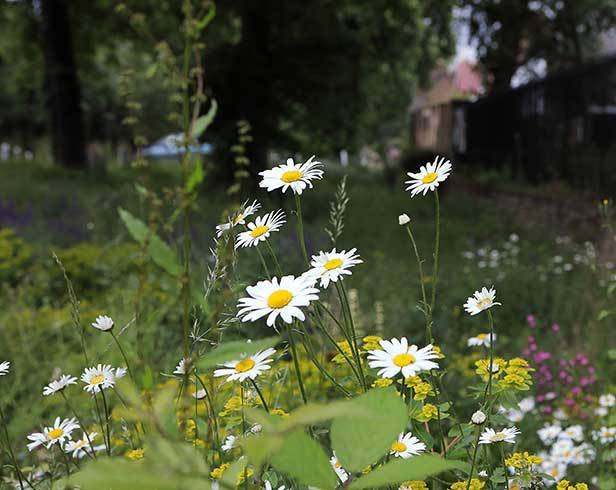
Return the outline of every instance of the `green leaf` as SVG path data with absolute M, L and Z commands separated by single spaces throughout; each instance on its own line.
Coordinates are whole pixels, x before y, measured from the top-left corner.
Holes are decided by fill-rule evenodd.
M 210 107 L 207 113 L 196 120 L 192 128 L 191 134 L 192 138 L 197 139 L 201 136 L 213 121 L 216 115 L 217 111 L 217 103 L 215 99 L 212 99 Z
M 287 435 L 279 450 L 275 452 L 270 461 L 275 469 L 290 476 L 300 484 L 319 488 L 323 490 L 334 489 L 337 485 L 338 479 L 331 465 L 327 456 L 320 445 L 301 430 L 301 428 Z
M 133 239 L 142 245 L 147 242 L 147 251 L 153 262 L 170 274 L 177 277 L 181 274 L 182 269 L 174 252 L 161 238 L 150 230 L 145 223 L 132 215 L 131 213 L 121 208 L 118 208 L 119 215 Z
M 408 480 L 424 480 L 428 477 L 444 471 L 458 469 L 466 472 L 468 465 L 460 461 L 447 460 L 435 455 L 421 455 L 406 459 L 398 459 L 376 469 L 351 483 L 349 487 L 350 490 L 359 490 L 369 488 L 377 488 L 395 485 Z
M 248 459 L 254 466 L 258 470 L 271 456 L 275 452 L 281 448 L 284 440 L 282 436 L 277 434 L 261 434 L 244 438 L 240 443 Z
M 204 178 L 203 163 L 201 157 L 195 157 L 195 165 L 191 173 L 186 182 L 185 189 L 187 194 L 192 194 L 197 187 L 201 184 Z
M 242 340 L 223 343 L 202 357 L 197 363 L 198 367 L 203 370 L 211 369 L 220 364 L 234 360 L 240 359 L 254 354 L 258 352 L 274 346 L 280 341 L 279 337 L 269 337 L 258 341 L 248 342 Z
M 297 427 L 317 424 L 326 421 L 340 417 L 347 417 L 352 414 L 356 416 L 370 416 L 371 412 L 358 404 L 354 404 L 351 399 L 346 401 L 334 401 L 327 404 L 310 404 L 302 406 L 293 412 L 289 417 L 285 417 L 278 427 L 282 431 L 286 431 Z
M 214 18 L 216 14 L 216 8 L 214 3 L 209 4 L 209 9 L 207 13 L 201 20 L 196 22 L 196 25 L 199 30 L 202 30 L 209 25 L 209 24 Z
M 350 412 L 348 417 L 334 419 L 331 429 L 331 435 L 332 445 L 342 466 L 346 469 L 353 471 L 360 471 L 387 453 L 392 443 L 405 428 L 407 423 L 406 405 L 396 393 L 395 389 L 390 387 L 386 389 L 374 389 L 352 400 L 351 404 L 362 409 L 363 413 L 359 414 Z
M 599 312 L 597 319 L 599 321 L 601 321 L 610 315 L 612 313 L 608 310 L 606 310 L 604 309 Z

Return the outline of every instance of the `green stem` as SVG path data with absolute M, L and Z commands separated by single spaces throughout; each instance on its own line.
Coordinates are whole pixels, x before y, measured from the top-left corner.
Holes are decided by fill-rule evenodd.
M 418 272 L 423 304 L 424 314 L 426 325 L 426 341 L 433 344 L 433 340 L 431 328 L 431 310 L 429 305 L 428 305 L 426 292 L 422 261 L 419 255 L 418 250 L 410 225 L 406 226 L 407 233 L 410 239 L 414 253 L 418 266 Z
M 501 460 L 504 472 L 504 475 L 506 484 L 505 488 L 507 489 L 511 488 L 509 486 L 508 469 L 505 462 L 505 457 L 504 455 L 503 442 L 499 443 L 500 448 Z
M 265 259 L 263 255 L 258 246 L 255 246 L 256 249 L 260 258 L 261 263 L 268 278 L 269 279 L 271 280 L 272 277 L 267 266 Z
M 341 279 L 340 281 L 336 282 L 336 287 L 338 288 L 339 294 L 342 293 L 341 300 L 344 299 L 344 304 L 343 308 L 346 307 L 347 316 L 350 328 L 351 346 L 354 355 L 364 392 L 367 392 L 367 387 L 357 343 L 357 335 L 347 294 Z
M 110 448 L 106 434 L 105 425 L 103 419 L 101 415 L 100 408 L 96 394 L 94 391 L 93 397 L 95 404 L 95 408 L 101 429 L 101 431 L 108 456 L 111 456 Z M 101 392 L 102 394 L 102 389 Z
M 135 383 L 135 379 L 125 352 L 118 338 L 113 331 L 114 330 L 110 330 L 110 332 L 114 340 L 117 345 L 125 363 L 130 377 L 133 382 L 134 383 Z
M 440 240 L 440 206 L 438 190 L 436 188 L 434 193 L 435 199 L 435 236 L 434 253 L 433 258 L 434 262 L 432 284 L 432 289 L 430 309 L 431 315 L 434 310 L 438 277 L 439 256 Z
M 105 394 L 103 389 L 101 389 L 101 393 L 103 402 L 103 406 L 105 422 L 106 430 L 107 434 L 108 450 L 108 454 L 111 455 L 111 441 L 110 437 L 109 416 L 109 412 Z
M 303 402 L 305 405 L 307 402 L 307 397 L 305 391 L 303 380 L 299 364 L 295 342 L 292 331 L 291 325 L 287 323 L 286 326 L 289 339 L 289 344 L 291 348 L 295 371 Z
M 206 396 L 207 403 L 209 408 L 210 414 L 213 424 L 212 430 L 219 458 L 219 462 L 222 464 L 223 457 L 220 448 L 219 427 L 214 404 L 209 391 L 202 378 L 195 372 L 195 376 L 201 385 L 205 392 Z
M 34 488 L 27 478 L 23 474 L 20 469 L 11 445 L 10 438 L 8 431 L 6 420 L 2 407 L 0 405 L 0 421 L 2 425 L 8 451 L 13 464 L 13 466 L 17 475 L 20 486 L 20 490 L 24 490 L 23 482 L 25 481 L 33 490 Z
M 70 410 L 82 429 L 91 450 L 91 452 L 83 450 L 93 459 L 97 458 L 96 457 L 95 452 L 93 448 L 93 445 L 88 432 L 85 427 L 82 423 L 77 413 L 73 407 L 70 403 L 64 392 L 65 391 L 59 391 L 69 409 Z
M 274 262 L 276 269 L 277 274 L 281 277 L 282 277 L 283 273 L 281 267 L 274 251 L 269 241 L 270 240 L 265 240 L 265 242 L 268 248 L 270 254 Z
M 490 395 L 491 398 L 492 392 L 493 364 L 494 358 L 494 344 L 493 317 L 491 311 L 487 310 L 489 320 L 490 334 L 490 341 L 488 375 L 488 382 L 485 389 L 483 401 L 482 405 L 485 405 L 487 400 Z M 489 420 L 490 415 L 489 411 L 487 414 L 488 420 Z
M 261 391 L 255 381 L 251 378 L 249 378 L 251 383 L 255 389 L 261 401 L 266 412 L 269 413 L 269 409 L 265 399 Z
M 479 446 L 479 440 L 481 431 L 481 427 L 477 427 L 476 432 L 475 444 L 472 458 L 472 462 L 467 483 L 466 490 L 470 489 L 471 482 L 473 474 L 476 464 L 477 455 Z
M 296 209 L 297 219 L 298 232 L 298 236 L 300 243 L 302 254 L 307 265 L 309 265 L 308 255 L 307 252 L 304 235 L 303 220 L 302 216 L 301 199 L 299 195 L 295 194 Z

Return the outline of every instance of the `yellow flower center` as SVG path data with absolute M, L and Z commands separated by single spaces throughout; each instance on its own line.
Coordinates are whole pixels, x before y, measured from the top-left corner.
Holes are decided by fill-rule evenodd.
M 434 172 L 429 172 L 431 173 L 427 173 L 422 179 L 422 183 L 425 184 L 429 184 L 433 182 L 437 179 L 438 175 Z
M 496 432 L 495 435 L 495 439 L 497 440 L 501 440 L 505 438 L 505 433 L 503 432 Z
M 485 298 L 483 299 L 478 301 L 477 303 L 477 307 L 481 309 L 491 305 L 492 304 L 492 300 L 489 298 Z
M 406 353 L 396 355 L 393 359 L 393 363 L 396 365 L 400 367 L 404 367 L 414 363 L 416 360 L 414 356 L 410 354 Z
M 477 338 L 482 341 L 487 339 L 488 338 L 488 334 L 480 334 L 476 336 L 478 337 Z
M 269 227 L 267 226 L 262 225 L 262 226 L 255 227 L 250 233 L 253 238 L 257 238 L 261 236 L 269 231 Z
M 324 268 L 329 271 L 338 268 L 343 264 L 343 260 L 339 258 L 329 259 L 324 265 Z
M 238 223 L 244 219 L 244 215 L 245 214 L 241 213 L 233 220 L 233 224 L 237 225 Z
M 92 385 L 100 384 L 101 383 L 105 380 L 105 376 L 103 374 L 100 374 L 93 376 L 90 380 L 89 384 Z
M 404 443 L 400 441 L 395 441 L 391 446 L 391 451 L 396 452 L 398 453 L 403 452 L 407 449 L 407 447 Z
M 61 428 L 55 428 L 51 430 L 46 434 L 52 439 L 57 439 L 64 435 L 64 430 Z
M 286 183 L 291 183 L 297 181 L 301 179 L 303 175 L 301 171 L 297 170 L 291 170 L 284 172 L 281 177 L 281 180 L 285 182 Z
M 238 362 L 235 366 L 235 370 L 238 372 L 242 373 L 246 372 L 250 370 L 255 366 L 255 361 L 249 357 Z
M 293 298 L 292 293 L 284 289 L 280 289 L 270 294 L 268 298 L 267 303 L 270 308 L 278 309 L 282 309 L 290 303 Z

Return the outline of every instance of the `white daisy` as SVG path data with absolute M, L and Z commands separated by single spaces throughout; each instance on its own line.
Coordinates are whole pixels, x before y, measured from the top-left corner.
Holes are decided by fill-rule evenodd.
M 314 288 L 307 278 L 289 275 L 279 279 L 275 277 L 270 280 L 259 281 L 256 285 L 247 287 L 246 291 L 250 297 L 240 299 L 237 305 L 239 309 L 237 316 L 244 322 L 249 321 L 253 322 L 267 315 L 267 326 L 273 326 L 279 315 L 285 323 L 291 323 L 294 317 L 304 322 L 305 316 L 300 307 L 307 307 L 311 301 L 318 300 L 318 289 Z
M 10 362 L 8 361 L 2 361 L 4 362 L 0 363 L 0 376 L 4 376 L 8 374 L 9 372 L 10 366 Z
M 616 404 L 616 397 L 612 394 L 604 394 L 599 397 L 599 403 L 602 407 L 609 408 L 614 407 Z
M 236 214 L 229 218 L 228 222 L 216 226 L 216 235 L 219 239 L 225 231 L 233 228 L 238 225 L 244 225 L 246 218 L 254 214 L 260 209 L 261 205 L 255 200 L 252 204 L 248 205 L 248 201 L 244 202 L 240 209 Z
M 466 303 L 464 305 L 465 310 L 471 315 L 475 315 L 495 305 L 501 305 L 501 303 L 494 301 L 496 295 L 496 291 L 493 287 L 489 290 L 484 286 L 481 291 L 475 291 L 474 296 L 468 298 Z
M 269 237 L 271 232 L 278 231 L 285 222 L 285 214 L 281 209 L 258 217 L 252 222 L 247 225 L 248 230 L 240 233 L 236 236 L 235 248 L 257 246 L 261 241 L 265 241 Z
M 368 363 L 371 368 L 382 368 L 378 371 L 378 375 L 385 378 L 392 378 L 401 372 L 404 378 L 413 376 L 422 371 L 428 371 L 432 369 L 438 369 L 438 364 L 430 360 L 439 357 L 437 353 L 433 351 L 433 346 L 430 344 L 420 350 L 415 344 L 409 346 L 406 338 L 404 336 L 399 340 L 394 338 L 390 340 L 382 340 L 378 342 L 384 350 L 372 350 L 368 352 Z
M 398 222 L 400 226 L 403 226 L 407 224 L 411 221 L 409 216 L 406 214 L 402 214 L 398 216 Z
M 97 436 L 97 432 L 91 432 L 87 434 L 83 432 L 81 439 L 75 441 L 71 440 L 65 445 L 64 450 L 67 453 L 72 453 L 72 457 L 80 459 L 84 458 L 86 455 L 101 451 L 105 449 L 105 445 L 92 446 L 91 443 Z
M 479 410 L 475 412 L 474 412 L 471 417 L 471 421 L 473 424 L 480 425 L 484 423 L 487 417 L 486 417 L 485 413 L 480 410 Z
M 221 448 L 224 452 L 228 452 L 237 447 L 237 437 L 232 435 L 228 435 L 225 439 L 221 447 Z
M 409 185 L 406 190 L 411 192 L 411 198 L 422 192 L 424 196 L 429 191 L 434 191 L 439 185 L 439 184 L 447 179 L 452 169 L 451 163 L 443 157 L 436 156 L 434 162 L 429 163 L 425 166 L 421 166 L 419 173 L 406 173 L 412 179 L 404 182 Z
M 531 412 L 535 407 L 535 402 L 533 397 L 531 396 L 532 397 L 527 397 L 521 400 L 520 401 L 518 405 L 520 410 L 525 414 Z
M 339 462 L 335 452 L 334 450 L 333 455 L 330 459 L 330 463 L 335 472 L 342 483 L 344 483 L 347 481 L 349 476 L 345 469 L 344 470 Z
M 44 387 L 43 392 L 43 396 L 48 396 L 64 390 L 67 386 L 72 385 L 77 383 L 77 378 L 67 375 L 62 375 L 59 379 L 51 381 L 48 385 Z
M 554 478 L 554 480 L 559 481 L 566 475 L 567 465 L 559 461 L 549 458 L 545 458 L 541 464 L 541 468 L 542 472 Z M 546 480 L 546 483 L 550 483 L 553 484 L 553 481 Z
M 593 440 L 599 440 L 603 445 L 608 444 L 616 440 L 616 427 L 609 427 L 603 426 L 598 430 L 593 432 Z
M 177 375 L 182 376 L 186 374 L 186 365 L 190 363 L 190 359 L 186 359 L 184 358 L 182 359 L 181 359 L 173 372 L 173 374 Z
M 471 347 L 476 346 L 481 346 L 490 347 L 490 333 L 481 333 L 474 337 L 470 337 L 467 341 L 467 346 Z M 494 342 L 496 338 L 496 334 L 492 334 L 492 341 Z
M 499 431 L 495 431 L 494 429 L 490 428 L 486 428 L 481 434 L 479 442 L 481 444 L 490 444 L 494 443 L 503 442 L 514 444 L 516 436 L 522 433 L 514 426 L 510 428 L 504 428 Z
M 559 438 L 568 439 L 578 442 L 583 441 L 584 437 L 584 429 L 580 424 L 570 426 L 565 429 L 559 434 Z
M 265 371 L 271 368 L 269 364 L 274 361 L 270 357 L 274 355 L 276 351 L 272 347 L 240 360 L 235 360 L 222 364 L 225 368 L 214 370 L 214 377 L 228 376 L 226 382 L 237 380 L 241 382 L 249 378 L 254 379 Z
M 72 431 L 78 429 L 79 426 L 75 418 L 61 420 L 58 416 L 54 422 L 53 426 L 44 428 L 42 432 L 36 432 L 29 435 L 27 437 L 31 442 L 27 444 L 28 451 L 31 451 L 39 446 L 43 445 L 48 449 L 55 444 L 59 444 L 63 448 L 65 441 L 70 440 Z
M 320 280 L 320 287 L 327 288 L 330 281 L 337 282 L 339 278 L 344 275 L 352 275 L 350 268 L 363 262 L 355 253 L 356 249 L 354 248 L 348 251 L 344 251 L 337 252 L 335 248 L 329 252 L 321 252 L 317 255 L 312 256 L 311 264 L 312 268 L 306 273 Z
M 103 390 L 114 386 L 116 378 L 114 369 L 109 365 L 98 364 L 96 367 L 86 368 L 81 376 L 81 380 L 85 383 L 84 389 L 90 393 L 95 394 Z
M 418 455 L 426 450 L 426 445 L 410 433 L 401 433 L 396 441 L 391 445 L 390 454 L 400 458 L 407 459 L 414 455 Z
M 314 161 L 314 154 L 304 164 L 295 164 L 292 158 L 288 158 L 286 163 L 269 170 L 266 170 L 259 173 L 263 178 L 259 185 L 263 188 L 266 188 L 268 192 L 281 188 L 283 193 L 290 187 L 293 192 L 300 195 L 306 187 L 313 188 L 312 179 L 322 179 L 323 172 L 321 169 L 322 165 L 319 161 Z
M 101 316 L 97 316 L 95 322 L 91 323 L 91 326 L 99 330 L 104 331 L 108 331 L 112 330 L 114 326 L 114 322 L 111 317 L 103 315 L 99 315 Z
M 545 424 L 542 428 L 537 431 L 537 434 L 543 444 L 547 445 L 551 445 L 558 437 L 562 431 L 562 427 L 558 424 Z

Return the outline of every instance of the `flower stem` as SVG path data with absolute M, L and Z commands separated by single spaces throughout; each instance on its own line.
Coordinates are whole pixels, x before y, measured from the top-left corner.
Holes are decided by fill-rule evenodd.
M 119 349 L 125 363 L 130 377 L 134 384 L 135 380 L 132 370 L 131 370 L 129 362 L 125 352 L 118 338 L 113 331 L 114 330 L 110 330 L 110 332 Z
M 2 407 L 0 405 L 0 422 L 2 426 L 6 442 L 6 446 L 13 464 L 13 466 L 17 475 L 20 487 L 20 490 L 24 490 L 24 480 L 33 490 L 34 488 L 27 478 L 23 474 L 20 469 L 18 464 L 10 442 L 10 437 L 8 431 L 6 420 Z
M 101 389 L 101 393 L 103 402 L 103 407 L 105 419 L 106 433 L 107 431 L 108 452 L 110 456 L 111 454 L 111 441 L 110 437 L 109 416 L 109 412 L 105 394 L 104 395 L 104 390 Z
M 307 252 L 304 235 L 303 221 L 301 203 L 301 199 L 299 195 L 295 194 L 296 209 L 297 219 L 298 232 L 298 236 L 300 243 L 302 254 L 307 265 L 309 265 L 308 255 Z
M 292 331 L 291 324 L 286 324 L 289 343 L 291 348 L 294 365 L 299 387 L 304 404 L 308 403 L 307 402 L 307 397 L 305 391 L 303 380 L 299 364 L 296 347 Z
M 473 474 L 476 464 L 477 455 L 479 446 L 479 440 L 481 431 L 481 427 L 477 427 L 476 432 L 475 444 L 473 452 L 471 468 L 470 470 L 466 488 L 466 490 L 470 489 L 471 482 Z
M 72 413 L 82 429 L 88 443 L 92 452 L 86 451 L 84 450 L 88 456 L 94 459 L 96 458 L 92 443 L 88 432 L 85 427 L 82 423 L 77 413 L 74 408 L 70 403 L 63 390 L 60 393 L 69 409 Z
M 218 421 L 212 399 L 209 391 L 202 378 L 195 372 L 195 376 L 199 383 L 202 387 L 205 392 L 206 398 L 210 413 L 210 417 L 213 423 L 212 431 L 218 454 L 220 463 L 222 463 L 223 457 L 220 448 L 220 441 L 219 434 Z
M 351 344 L 352 351 L 354 355 L 357 366 L 357 369 L 360 375 L 360 381 L 365 393 L 367 391 L 367 387 L 357 343 L 357 335 L 345 287 L 341 280 L 335 283 L 339 293 L 344 301 L 342 301 L 343 305 L 343 311 L 346 307 L 346 313 L 350 330 Z
M 99 424 L 101 428 L 101 431 L 108 456 L 112 455 L 110 451 L 110 446 L 108 442 L 105 429 L 105 425 L 103 419 L 101 415 L 100 408 L 96 394 L 94 391 L 93 398 L 95 403 L 95 407 Z
M 278 274 L 280 278 L 283 275 L 281 267 L 274 251 L 269 241 L 270 240 L 265 240 L 265 242 L 268 248 L 268 250 L 274 262 L 276 269 L 277 274 Z
M 433 342 L 431 327 L 431 309 L 428 304 L 425 286 L 425 279 L 424 277 L 422 261 L 419 255 L 418 250 L 410 225 L 406 225 L 407 234 L 408 234 L 413 248 L 415 257 L 418 265 L 418 272 L 421 291 L 422 295 L 424 314 L 426 325 L 426 340 L 429 344 Z
M 494 350 L 494 344 L 493 317 L 491 311 L 487 310 L 489 320 L 490 334 L 490 345 L 488 373 L 488 382 L 485 389 L 483 401 L 482 405 L 485 405 L 488 397 L 492 395 L 492 384 L 493 372 Z M 489 411 L 487 414 L 488 420 L 489 420 L 490 415 Z
M 509 483 L 508 473 L 508 469 L 505 462 L 505 457 L 504 455 L 503 442 L 499 443 L 500 448 L 501 460 L 504 472 L 504 475 L 506 484 L 505 488 L 509 489 L 510 488 Z
M 255 381 L 251 378 L 249 378 L 259 397 L 261 401 L 266 412 L 269 413 L 269 409 L 265 399 L 261 391 Z
M 440 205 L 438 191 L 436 188 L 434 193 L 435 199 L 435 238 L 433 260 L 433 267 L 432 290 L 430 308 L 430 315 L 432 316 L 434 310 L 438 277 L 439 256 L 440 240 Z
M 255 246 L 256 249 L 260 258 L 261 263 L 268 278 L 269 279 L 271 280 L 271 274 L 268 268 L 267 264 L 263 255 L 258 246 Z

